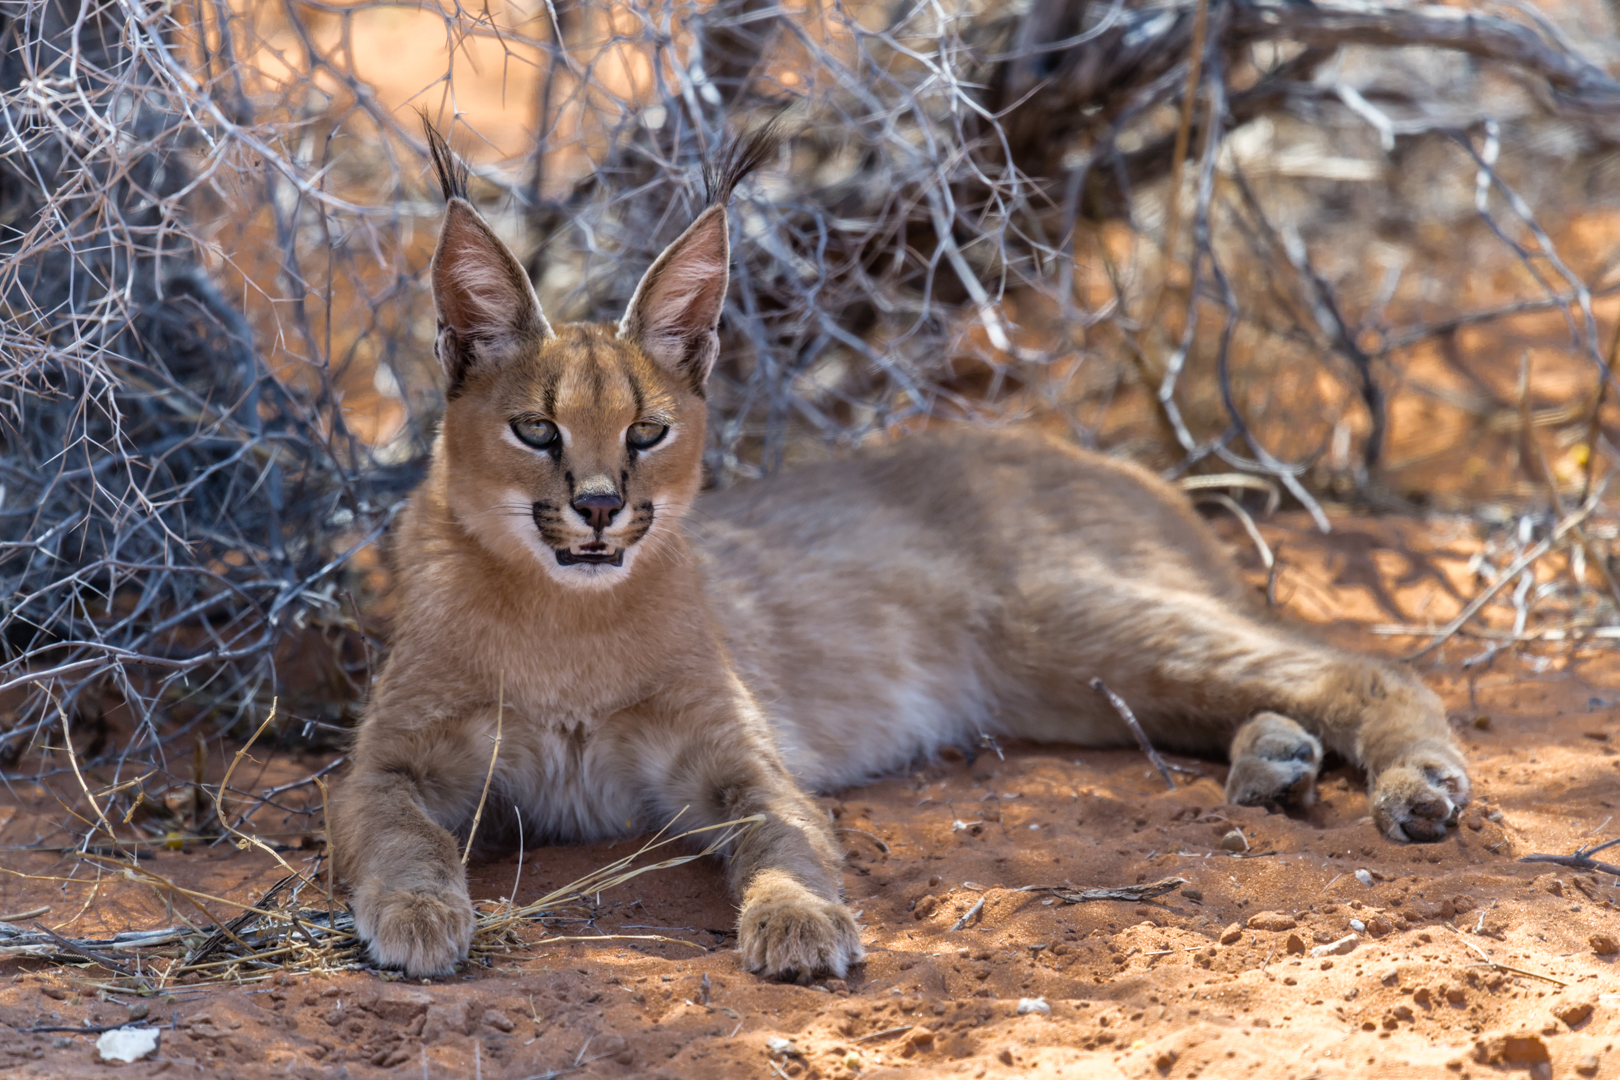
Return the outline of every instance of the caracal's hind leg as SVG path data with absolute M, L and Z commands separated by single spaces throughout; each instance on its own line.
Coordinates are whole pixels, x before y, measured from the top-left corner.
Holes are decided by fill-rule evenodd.
M 1320 675 L 1301 687 L 1284 709 L 1320 733 L 1324 743 L 1367 771 L 1372 817 L 1381 831 L 1396 841 L 1437 841 L 1469 801 L 1470 784 L 1463 755 L 1452 734 L 1442 703 L 1411 671 L 1395 663 L 1321 647 Z
M 1054 590 L 1040 593 L 1017 645 L 1028 653 L 1025 683 L 1045 705 L 1040 714 L 1008 724 L 1011 734 L 1051 741 L 1079 738 L 1102 743 L 1125 737 L 1107 706 L 1086 685 L 1099 675 L 1133 707 L 1151 739 L 1162 748 L 1208 754 L 1229 746 L 1234 767 L 1227 791 L 1236 802 L 1307 802 L 1324 747 L 1366 770 L 1373 818 L 1382 832 L 1396 841 L 1438 841 L 1470 795 L 1466 767 L 1438 697 L 1402 665 L 1314 643 L 1306 633 L 1246 613 L 1238 599 L 1125 582 L 1086 593 L 1083 607 Z M 1076 706 L 1086 713 L 1077 727 Z
M 1226 802 L 1238 805 L 1281 805 L 1306 810 L 1315 802 L 1317 777 L 1323 754 L 1322 742 L 1293 720 L 1276 712 L 1264 711 L 1254 716 L 1240 727 L 1232 742 L 1229 755 L 1231 765 L 1225 787 Z

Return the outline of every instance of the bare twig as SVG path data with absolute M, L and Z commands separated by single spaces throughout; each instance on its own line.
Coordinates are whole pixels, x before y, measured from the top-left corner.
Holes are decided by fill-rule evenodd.
M 1607 486 L 1607 482 L 1576 510 L 1559 521 L 1550 534 L 1524 553 L 1495 581 L 1468 603 L 1458 615 L 1435 633 L 1434 639 L 1406 657 L 1408 661 L 1417 659 L 1436 649 L 1454 634 L 1503 588 L 1554 548 L 1564 535 L 1587 518 L 1599 505 Z
M 1614 839 L 1595 845 L 1584 847 L 1569 855 L 1533 854 L 1522 857 L 1518 861 L 1526 863 L 1547 863 L 1559 865 L 1579 870 L 1593 871 L 1620 876 L 1620 866 L 1592 859 L 1592 855 L 1620 843 L 1620 839 Z
M 1106 686 L 1101 678 L 1094 677 L 1090 682 L 1091 689 L 1107 699 L 1133 734 L 1140 748 L 1163 778 L 1168 790 L 1175 791 L 1176 787 L 1170 768 L 1152 745 L 1133 712 L 1125 701 Z
M 1479 956 L 1483 965 L 1500 971 L 1545 981 L 1563 987 L 1569 987 L 1570 983 L 1552 976 L 1501 963 L 1490 958 L 1482 948 L 1463 937 L 1460 931 L 1452 927 L 1452 932 L 1462 944 Z
M 957 932 L 969 925 L 983 911 L 986 897 L 981 894 L 969 909 L 951 926 L 947 932 Z
M 1071 886 L 1025 886 L 1015 891 L 1049 893 L 1068 904 L 1102 901 L 1138 902 L 1159 897 L 1175 891 L 1187 882 L 1185 878 L 1175 877 L 1147 884 L 1130 886 L 1079 888 Z

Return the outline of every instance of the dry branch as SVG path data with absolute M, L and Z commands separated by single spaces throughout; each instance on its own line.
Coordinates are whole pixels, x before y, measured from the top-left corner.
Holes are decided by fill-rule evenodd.
M 1592 855 L 1619 844 L 1620 838 L 1581 848 L 1569 855 L 1533 854 L 1522 857 L 1519 861 L 1526 863 L 1548 863 L 1568 867 L 1573 869 L 1606 873 L 1620 877 L 1620 866 L 1592 859 Z
M 1175 877 L 1148 884 L 1129 886 L 1081 888 L 1066 885 L 1058 886 L 1026 886 L 1016 890 L 1020 892 L 1050 893 L 1066 904 L 1103 901 L 1139 902 L 1159 897 L 1176 891 L 1180 886 L 1187 883 L 1186 879 Z

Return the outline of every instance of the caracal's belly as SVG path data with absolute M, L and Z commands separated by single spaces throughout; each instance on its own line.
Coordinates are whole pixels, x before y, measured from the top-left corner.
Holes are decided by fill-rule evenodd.
M 1145 471 L 1027 433 L 953 432 L 908 437 L 891 446 L 801 468 L 700 499 L 689 531 L 704 561 L 709 593 L 738 666 L 777 726 L 783 749 L 805 784 L 825 789 L 854 784 L 951 743 L 972 743 L 982 732 L 1106 746 L 1129 738 L 1115 716 L 1087 687 L 1090 675 L 1106 674 L 1112 621 L 1134 616 L 1143 590 L 1177 590 L 1201 604 L 1231 602 L 1245 590 L 1180 496 Z

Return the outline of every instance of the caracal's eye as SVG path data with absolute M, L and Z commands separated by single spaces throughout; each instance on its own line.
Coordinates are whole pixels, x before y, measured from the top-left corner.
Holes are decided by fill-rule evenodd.
M 642 421 L 631 425 L 627 431 L 626 440 L 629 447 L 636 450 L 646 450 L 659 443 L 667 434 L 669 429 L 667 425 L 654 421 Z
M 559 439 L 559 432 L 557 427 L 552 421 L 534 418 L 521 418 L 511 422 L 511 429 L 518 439 L 530 447 L 540 450 L 550 450 L 555 448 Z

